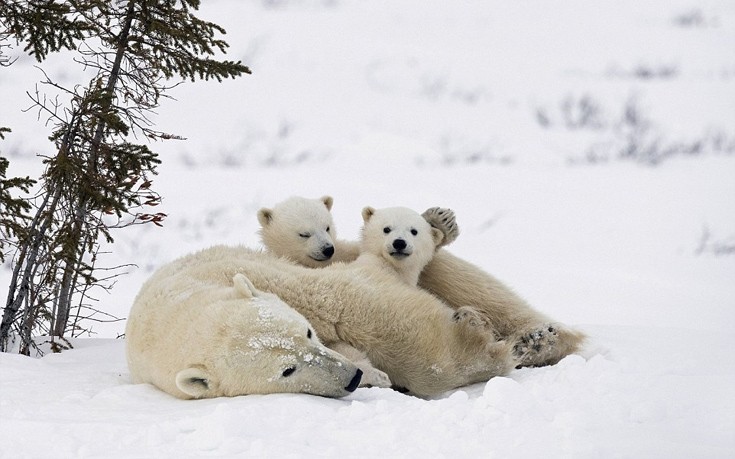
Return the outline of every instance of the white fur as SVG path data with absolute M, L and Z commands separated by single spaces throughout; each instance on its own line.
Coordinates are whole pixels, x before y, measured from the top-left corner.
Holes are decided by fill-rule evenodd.
M 503 283 L 480 268 L 440 248 L 419 275 L 418 286 L 432 293 L 456 310 L 470 304 L 477 309 L 498 337 L 514 343 L 514 350 L 522 366 L 536 366 L 554 364 L 567 355 L 579 350 L 585 338 L 582 333 L 552 320 L 532 307 Z M 359 242 L 333 239 L 335 253 L 331 258 L 318 264 L 300 261 L 304 259 L 305 245 L 284 242 L 285 237 L 275 237 L 280 233 L 289 231 L 288 226 L 281 228 L 276 225 L 270 225 L 262 230 L 264 244 L 268 250 L 277 255 L 291 259 L 305 266 L 323 267 L 336 261 L 347 262 L 356 260 L 361 252 Z M 284 207 L 277 205 L 274 209 L 275 214 L 284 213 L 280 218 L 291 221 L 297 221 L 306 226 L 317 215 L 315 220 L 334 229 L 330 210 L 333 200 L 329 198 L 330 206 L 313 206 L 308 213 L 296 206 Z
M 344 394 L 344 379 L 336 379 L 338 367 L 348 369 L 346 379 L 354 373 L 354 366 L 341 356 L 319 346 L 306 349 L 306 322 L 275 322 L 284 335 L 275 335 L 275 329 L 260 339 L 259 313 L 247 312 L 254 310 L 271 311 L 271 308 L 253 308 L 250 300 L 242 299 L 233 284 L 232 278 L 239 273 L 245 275 L 260 292 L 272 292 L 306 318 L 324 344 L 331 346 L 343 343 L 366 354 L 375 367 L 388 374 L 392 382 L 418 395 L 429 396 L 508 372 L 516 365 L 510 344 L 498 341 L 480 327 L 467 326 L 453 321 L 453 311 L 431 295 L 372 268 L 339 263 L 323 269 L 306 268 L 272 255 L 242 247 L 217 246 L 179 259 L 161 268 L 144 286 L 132 309 L 128 325 L 128 355 L 131 372 L 136 382 L 151 382 L 177 396 L 188 396 L 176 383 L 176 374 L 183 370 L 192 371 L 195 376 L 184 372 L 180 378 L 199 385 L 198 367 L 206 366 L 210 387 L 219 387 L 216 396 L 283 391 L 321 392 L 327 395 Z M 309 363 L 308 355 L 334 364 L 298 384 L 291 385 L 279 378 L 286 365 Z
M 293 261 L 309 267 L 322 267 L 331 262 L 334 251 L 334 245 L 335 231 L 330 212 L 332 205 L 332 198 L 327 195 L 319 199 L 310 199 L 294 197 L 276 205 L 273 209 L 264 208 L 259 210 L 258 219 L 261 225 L 261 236 L 267 247 L 288 247 L 288 256 L 294 256 Z
M 132 307 L 126 329 L 127 358 L 133 381 L 137 383 L 150 383 L 175 396 L 183 399 L 281 392 L 297 392 L 336 397 L 347 395 L 359 370 L 344 357 L 323 346 L 307 320 L 275 295 L 257 290 L 242 273 L 230 273 L 216 280 L 194 275 L 200 264 L 192 261 L 174 263 L 157 271 L 143 286 Z
M 409 285 L 416 285 L 422 270 L 433 257 L 437 247 L 443 239 L 443 233 L 439 230 L 430 226 L 424 218 L 413 210 L 403 207 L 386 208 L 377 210 L 371 207 L 365 207 L 362 212 L 364 222 L 360 247 L 360 254 L 356 261 L 361 264 L 365 263 L 391 270 L 400 278 Z

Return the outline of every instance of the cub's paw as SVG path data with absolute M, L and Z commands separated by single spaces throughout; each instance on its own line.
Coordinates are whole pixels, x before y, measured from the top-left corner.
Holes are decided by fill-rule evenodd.
M 432 226 L 440 230 L 444 235 L 442 242 L 436 247 L 438 248 L 449 244 L 456 240 L 459 235 L 459 228 L 456 221 L 456 214 L 449 208 L 431 207 L 422 213 L 422 217 Z
M 362 367 L 363 375 L 359 385 L 359 387 L 375 387 L 388 388 L 393 387 L 389 377 L 386 373 L 371 366 L 366 367 Z
M 483 316 L 474 308 L 470 306 L 461 306 L 453 313 L 452 318 L 453 321 L 459 324 L 464 324 L 469 325 L 475 327 L 482 327 L 487 325 L 487 322 Z
M 554 354 L 556 345 L 558 340 L 558 331 L 557 327 L 551 324 L 545 324 L 526 333 L 521 334 L 515 342 L 513 349 L 513 355 L 521 362 L 517 367 L 528 366 L 536 366 L 543 365 L 550 355 Z

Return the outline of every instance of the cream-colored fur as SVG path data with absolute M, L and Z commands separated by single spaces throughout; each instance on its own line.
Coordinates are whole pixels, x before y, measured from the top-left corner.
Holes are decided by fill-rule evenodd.
M 361 372 L 346 358 L 322 345 L 308 321 L 275 295 L 257 290 L 244 275 L 233 270 L 220 270 L 195 256 L 178 260 L 160 269 L 144 284 L 131 309 L 126 329 L 126 347 L 128 363 L 134 383 L 151 383 L 172 395 L 184 399 L 282 392 L 298 392 L 335 397 L 345 396 L 357 387 Z
M 314 268 L 319 268 L 343 260 L 353 261 L 360 253 L 357 245 L 348 249 L 340 249 L 336 254 L 334 247 L 336 232 L 330 212 L 333 202 L 332 197 L 324 196 L 318 199 L 310 199 L 298 197 L 292 197 L 270 209 L 266 208 L 260 209 L 257 215 L 261 226 L 260 235 L 267 247 L 277 247 L 282 249 L 276 254 L 302 265 Z M 361 386 L 390 387 L 391 382 L 387 374 L 374 367 L 364 353 L 343 342 L 330 343 L 330 348 L 344 355 L 359 367 L 363 373 Z
M 360 254 L 354 263 L 372 266 L 376 269 L 392 272 L 409 285 L 415 286 L 422 270 L 433 257 L 437 247 L 443 239 L 443 233 L 429 224 L 422 216 L 410 209 L 403 207 L 386 208 L 377 210 L 371 207 L 365 207 L 362 212 L 364 223 L 360 245 Z
M 394 384 L 421 396 L 436 395 L 447 390 L 508 373 L 517 362 L 511 356 L 511 344 L 496 341 L 492 335 L 480 328 L 467 326 L 453 320 L 453 311 L 432 295 L 398 280 L 395 275 L 388 275 L 366 267 L 338 264 L 318 270 L 299 266 L 287 260 L 243 247 L 216 246 L 178 260 L 162 268 L 154 277 L 165 282 L 169 277 L 186 278 L 190 285 L 216 286 L 225 289 L 231 286 L 231 279 L 238 273 L 244 274 L 259 290 L 271 292 L 302 314 L 312 326 L 323 343 L 329 345 L 344 343 L 365 353 L 375 366 L 389 375 Z M 220 353 L 227 355 L 232 350 L 225 348 Z M 164 332 L 159 328 L 147 335 Z M 176 287 L 171 285 L 165 291 L 175 291 Z M 181 341 L 183 334 L 171 339 Z
M 585 338 L 583 333 L 554 321 L 534 309 L 504 284 L 480 268 L 452 254 L 444 248 L 439 248 L 422 272 L 418 280 L 418 286 L 432 293 L 457 310 L 469 304 L 477 309 L 498 337 L 513 343 L 514 351 L 520 366 L 538 366 L 554 364 L 566 356 L 579 350 Z M 270 236 L 262 239 L 264 244 L 270 252 L 299 262 L 305 249 L 298 243 L 287 244 L 279 243 L 273 235 L 290 229 L 270 224 L 267 230 Z M 332 234 L 333 258 L 325 260 L 318 266 L 303 263 L 307 266 L 321 267 L 337 261 L 348 262 L 357 259 L 361 248 L 358 242 L 335 239 Z M 286 212 L 281 218 L 301 222 L 307 226 L 312 214 L 303 212 L 297 207 L 288 208 L 276 206 L 273 213 Z M 324 197 L 330 202 L 329 206 L 314 207 L 313 211 L 319 214 L 318 221 L 334 230 L 334 225 L 329 210 L 333 201 L 331 197 Z M 453 231 L 457 231 L 455 223 L 451 222 Z M 434 222 L 440 227 L 444 222 Z
M 345 261 L 353 261 L 359 255 L 359 246 L 345 247 L 335 252 L 334 242 L 336 238 L 336 230 L 333 223 L 330 211 L 334 200 L 329 196 L 325 196 L 318 199 L 310 199 L 298 197 L 292 197 L 278 204 L 271 209 L 263 208 L 259 210 L 257 216 L 261 226 L 260 234 L 266 248 L 274 247 L 279 249 L 275 253 L 290 259 L 302 265 L 315 268 L 323 267 L 334 262 Z

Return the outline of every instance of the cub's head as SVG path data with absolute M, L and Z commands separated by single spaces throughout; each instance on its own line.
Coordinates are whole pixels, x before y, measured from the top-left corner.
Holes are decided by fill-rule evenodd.
M 332 216 L 330 212 L 333 202 L 332 196 L 325 196 L 318 199 L 310 199 L 298 197 L 292 197 L 278 204 L 271 209 L 263 208 L 258 211 L 258 217 L 261 227 L 260 233 L 263 244 L 274 254 L 285 257 L 308 267 L 322 267 L 328 264 L 334 253 L 334 241 L 336 236 Z
M 440 230 L 431 226 L 422 216 L 410 209 L 403 207 L 376 209 L 367 206 L 362 212 L 364 223 L 361 242 L 361 253 L 370 253 L 380 257 L 392 265 L 400 272 L 408 272 L 417 275 L 433 257 L 436 249 L 443 239 L 444 235 Z
M 362 372 L 351 362 L 341 355 L 327 348 L 321 343 L 307 320 L 275 295 L 257 290 L 243 274 L 236 274 L 233 279 L 234 291 L 230 297 L 214 304 L 210 314 L 218 315 L 227 314 L 227 321 L 219 323 L 207 340 L 208 351 L 197 350 L 190 353 L 191 362 L 175 374 L 175 386 L 184 394 L 183 398 L 204 398 L 253 394 L 284 393 L 304 393 L 332 397 L 345 396 L 356 389 L 361 379 Z

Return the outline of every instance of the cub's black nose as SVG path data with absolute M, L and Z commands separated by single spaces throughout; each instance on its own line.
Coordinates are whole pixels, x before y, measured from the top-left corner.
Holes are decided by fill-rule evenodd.
M 406 249 L 407 245 L 406 241 L 402 239 L 395 239 L 392 244 L 393 248 L 400 251 Z
M 363 372 L 358 368 L 355 375 L 354 376 L 350 382 L 345 388 L 346 392 L 354 392 L 359 385 Z
M 334 252 L 334 247 L 330 245 L 322 249 L 322 253 L 326 258 L 330 258 L 333 256 Z

